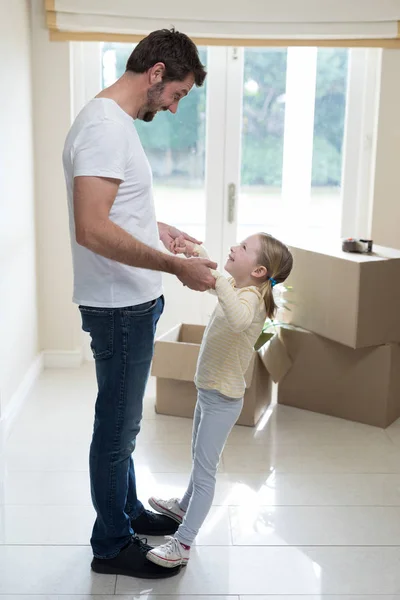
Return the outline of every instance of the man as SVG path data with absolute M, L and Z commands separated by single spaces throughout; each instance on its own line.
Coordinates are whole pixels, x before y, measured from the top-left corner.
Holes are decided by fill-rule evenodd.
M 161 271 L 176 275 L 184 285 L 201 292 L 216 286 L 209 269 L 216 267 L 215 263 L 202 259 L 183 259 L 157 250 L 160 238 L 168 249 L 175 239 L 195 240 L 177 229 L 156 221 L 153 202 L 151 171 L 132 119 L 152 120 L 159 110 L 168 110 L 175 114 L 180 100 L 189 93 L 193 85 L 202 86 L 206 75 L 195 45 L 187 36 L 174 30 L 160 30 L 152 33 L 140 42 L 129 57 L 124 75 L 90 102 L 77 117 L 67 137 L 63 154 L 63 161 L 67 187 L 74 272 L 74 302 L 80 305 L 83 329 L 90 333 L 98 386 L 93 437 L 90 452 L 90 474 L 92 499 L 97 515 L 91 539 L 93 554 L 92 569 L 98 573 L 120 574 L 145 578 L 167 577 L 176 574 L 179 569 L 167 570 L 148 561 L 145 556 L 150 547 L 133 534 L 166 535 L 176 531 L 176 523 L 167 517 L 146 511 L 137 497 L 134 466 L 132 454 L 140 427 L 143 399 L 153 353 L 155 329 L 163 310 Z

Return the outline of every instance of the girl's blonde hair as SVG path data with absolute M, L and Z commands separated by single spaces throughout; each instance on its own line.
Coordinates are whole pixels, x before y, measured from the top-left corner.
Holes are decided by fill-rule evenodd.
M 262 285 L 260 290 L 264 299 L 267 316 L 269 318 L 273 318 L 277 310 L 277 306 L 274 299 L 273 290 L 274 285 L 285 281 L 291 272 L 293 264 L 293 257 L 287 246 L 272 236 L 266 233 L 258 234 L 261 244 L 261 249 L 259 259 L 259 263 L 267 269 L 267 279 Z

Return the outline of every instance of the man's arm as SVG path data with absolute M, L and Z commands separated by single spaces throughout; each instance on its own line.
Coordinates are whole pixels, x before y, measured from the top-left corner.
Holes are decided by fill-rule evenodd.
M 176 275 L 184 284 L 193 289 L 203 291 L 215 286 L 215 280 L 208 269 L 216 267 L 212 261 L 200 259 L 193 259 L 189 261 L 173 256 L 167 255 L 142 243 L 110 220 L 109 213 L 118 191 L 120 180 L 101 177 L 93 177 L 79 176 L 74 178 L 74 205 L 75 233 L 77 243 L 102 256 L 131 266 L 153 270 L 162 271 Z

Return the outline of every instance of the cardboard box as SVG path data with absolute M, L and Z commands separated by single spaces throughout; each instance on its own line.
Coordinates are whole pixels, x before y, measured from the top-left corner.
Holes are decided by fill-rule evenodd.
M 197 396 L 196 388 L 193 382 L 202 338 L 205 328 L 204 326 L 185 324 L 180 324 L 167 333 L 156 340 L 152 369 L 152 375 L 157 377 L 156 388 L 156 403 L 155 407 L 157 413 L 183 417 L 193 417 Z M 245 376 L 246 386 L 243 409 L 237 423 L 242 425 L 255 426 L 271 400 L 271 380 L 262 360 L 263 352 L 258 353 L 254 352 L 247 372 Z
M 283 343 L 292 361 L 292 366 L 278 385 L 278 403 L 380 427 L 386 428 L 400 416 L 400 346 L 396 344 L 388 344 L 373 348 L 352 349 L 303 330 L 282 328 L 279 333 L 279 342 Z
M 400 342 L 400 251 L 376 246 L 372 255 L 346 253 L 341 250 L 341 240 L 336 243 L 322 242 L 308 247 L 290 246 L 294 260 L 294 267 L 286 284 L 293 286 L 293 291 L 287 294 L 287 299 L 294 302 L 290 307 L 292 312 L 284 311 L 283 319 L 290 323 L 352 348 L 375 346 L 393 342 Z

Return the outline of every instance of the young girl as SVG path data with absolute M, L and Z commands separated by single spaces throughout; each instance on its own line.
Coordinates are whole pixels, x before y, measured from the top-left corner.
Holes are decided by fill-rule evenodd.
M 274 285 L 285 281 L 292 268 L 292 255 L 286 246 L 268 234 L 260 233 L 246 239 L 238 246 L 232 247 L 224 269 L 232 276 L 229 280 L 216 271 L 212 272 L 216 279 L 215 292 L 219 301 L 206 328 L 200 350 L 195 379 L 198 395 L 194 418 L 192 445 L 193 467 L 188 487 L 182 499 L 173 498 L 168 500 L 152 497 L 148 501 L 153 510 L 169 516 L 181 525 L 173 537 L 167 537 L 168 542 L 147 552 L 147 558 L 154 563 L 169 568 L 185 564 L 189 561 L 190 549 L 210 509 L 214 495 L 217 469 L 221 454 L 229 434 L 242 410 L 245 387 L 244 376 L 250 363 L 252 352 L 266 319 L 274 316 L 276 308 L 272 290 Z M 190 255 L 208 256 L 203 247 L 182 240 L 170 250 Z

